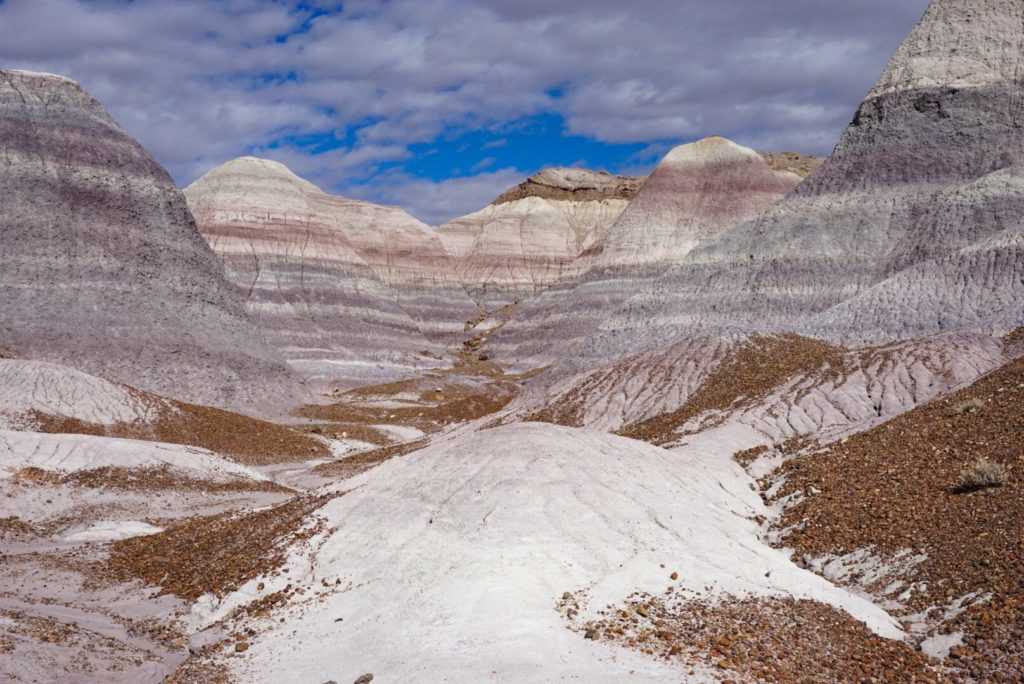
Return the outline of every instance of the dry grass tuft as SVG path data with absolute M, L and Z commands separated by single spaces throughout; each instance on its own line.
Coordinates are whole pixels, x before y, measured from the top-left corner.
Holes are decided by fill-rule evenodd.
M 1005 483 L 1007 470 L 1005 466 L 999 463 L 992 462 L 984 458 L 979 458 L 960 473 L 956 489 L 957 492 L 965 493 L 992 487 L 1000 487 Z
M 984 408 L 984 402 L 980 399 L 976 397 L 971 397 L 958 402 L 953 408 L 954 413 L 958 415 L 967 415 L 976 413 Z

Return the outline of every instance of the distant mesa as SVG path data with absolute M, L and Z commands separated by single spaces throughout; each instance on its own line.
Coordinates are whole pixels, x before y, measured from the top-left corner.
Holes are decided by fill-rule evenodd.
M 552 168 L 538 173 L 501 195 L 488 207 L 443 225 L 437 230 L 446 248 L 455 259 L 458 278 L 469 294 L 487 311 L 522 302 L 536 296 L 561 279 L 578 275 L 589 265 L 578 257 L 599 246 L 611 226 L 639 190 L 644 179 L 573 168 Z
M 781 152 L 759 152 L 773 170 L 791 172 L 804 179 L 819 168 L 826 159 L 822 157 L 810 156 L 795 152 L 785 151 Z
M 554 285 L 579 276 L 602 261 L 594 258 L 604 250 L 632 253 L 656 261 L 671 260 L 678 248 L 671 235 L 662 235 L 633 244 L 636 233 L 621 229 L 612 230 L 632 201 L 640 197 L 652 198 L 678 190 L 665 184 L 670 154 L 653 176 L 659 189 L 643 192 L 647 178 L 615 175 L 578 168 L 552 168 L 541 171 L 499 196 L 489 207 L 449 222 L 438 229 L 448 251 L 456 257 L 459 278 L 470 293 L 486 310 L 521 303 L 541 294 Z M 770 169 L 787 174 L 779 177 L 783 195 L 819 166 L 822 160 L 792 152 L 756 153 L 751 150 L 749 156 L 760 154 Z M 711 149 L 715 141 L 728 142 L 723 138 L 712 138 L 693 148 L 681 146 L 672 152 L 685 157 L 687 149 Z M 651 226 L 652 231 L 674 230 L 664 224 Z M 685 250 L 690 243 L 684 241 L 677 245 Z M 640 217 L 644 211 L 633 211 L 633 217 Z
M 575 168 L 556 167 L 541 171 L 498 197 L 492 204 L 501 204 L 531 197 L 556 200 L 581 201 L 593 201 L 617 199 L 622 200 L 630 200 L 635 196 L 643 182 L 643 177 L 622 176 L 612 175 L 606 172 Z

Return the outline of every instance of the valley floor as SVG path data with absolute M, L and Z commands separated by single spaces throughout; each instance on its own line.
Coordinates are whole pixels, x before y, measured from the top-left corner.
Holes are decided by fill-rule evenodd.
M 352 391 L 289 419 L 287 427 L 259 427 L 252 442 L 228 437 L 252 420 L 220 412 L 215 419 L 186 406 L 156 411 L 150 399 L 103 386 L 107 415 L 95 408 L 96 387 L 80 396 L 61 392 L 27 408 L 10 398 L 0 412 L 0 535 L 0 676 L 11 682 L 355 682 L 366 673 L 383 682 L 1013 681 L 1021 672 L 1021 618 L 1019 482 L 1022 365 L 970 347 L 975 366 L 956 363 L 962 376 L 930 404 L 922 394 L 868 420 L 853 412 L 825 434 L 781 432 L 743 401 L 697 430 L 659 427 L 657 445 L 589 428 L 521 420 L 533 400 L 508 378 L 433 377 Z M 1010 469 L 1006 484 L 972 493 L 955 492 L 965 458 L 984 454 Z M 114 436 L 170 423 L 236 448 L 221 451 Z M 841 387 L 849 400 L 849 382 L 824 373 L 814 401 Z M 773 406 L 800 377 L 757 400 Z M 24 362 L 3 360 L 8 378 L 25 372 Z M 931 525 L 947 513 L 953 525 Z

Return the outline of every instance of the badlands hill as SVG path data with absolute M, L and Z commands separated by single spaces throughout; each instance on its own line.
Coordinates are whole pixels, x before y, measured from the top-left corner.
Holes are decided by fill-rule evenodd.
M 0 70 L 0 338 L 0 343 L 22 357 L 58 362 L 179 399 L 236 408 L 280 411 L 305 396 L 297 378 L 266 343 L 199 233 L 179 189 L 152 157 L 114 122 L 100 104 L 73 81 L 54 75 Z
M 1002 334 L 1024 323 L 1024 222 L 1022 218 L 1024 143 L 1018 66 L 1024 35 L 1020 28 L 1024 7 L 1019 2 L 935 2 L 895 56 L 859 108 L 831 157 L 789 197 L 742 225 L 707 240 L 605 322 L 580 353 L 604 359 L 665 343 L 713 326 L 738 325 L 757 330 L 787 330 L 811 334 L 845 344 L 872 344 L 943 332 L 968 330 Z
M 793 154 L 762 154 L 716 137 L 674 149 L 645 182 L 555 169 L 524 182 L 479 214 L 435 232 L 396 209 L 330 196 L 274 162 L 243 157 L 214 170 L 186 191 L 210 250 L 164 172 L 73 83 L 54 77 L 0 71 L 0 145 L 4 145 L 0 279 L 0 680 L 201 684 L 269 682 L 787 682 L 982 683 L 1024 680 L 1024 415 L 1024 261 L 1021 257 L 1024 5 L 1016 0 L 933 0 L 824 165 Z M 279 398 L 291 375 L 242 352 L 258 344 L 252 320 L 303 374 L 362 386 L 331 392 L 271 423 L 151 391 L 188 382 L 239 388 Z M 196 372 L 195 357 L 222 363 Z
M 440 357 L 448 345 L 460 342 L 463 325 L 478 309 L 453 276 L 453 262 L 435 232 L 400 209 L 329 195 L 276 162 L 243 156 L 214 169 L 184 190 L 198 226 L 221 262 L 228 277 L 272 342 L 297 370 L 311 378 L 345 383 L 379 381 L 410 373 L 412 369 L 430 360 L 421 352 Z
M 486 208 L 443 225 L 438 230 L 448 252 L 456 258 L 458 277 L 471 295 L 488 311 L 537 296 L 560 279 L 576 277 L 591 263 L 581 255 L 600 246 L 609 229 L 644 183 L 642 178 L 617 176 L 575 168 L 553 168 L 542 171 L 501 195 Z
M 522 368 L 542 366 L 562 357 L 574 357 L 576 347 L 621 305 L 655 281 L 663 272 L 705 240 L 755 216 L 791 192 L 804 179 L 796 172 L 815 167 L 815 162 L 792 155 L 787 158 L 804 162 L 786 164 L 718 136 L 673 149 L 667 154 L 610 229 L 585 272 L 575 278 L 567 278 L 523 308 L 522 312 L 494 338 L 489 347 L 496 358 Z

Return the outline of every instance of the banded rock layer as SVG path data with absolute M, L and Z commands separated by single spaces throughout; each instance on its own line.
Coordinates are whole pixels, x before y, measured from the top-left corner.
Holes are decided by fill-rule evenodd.
M 264 342 L 233 287 L 224 278 L 215 257 L 196 228 L 183 196 L 164 169 L 114 122 L 100 104 L 72 80 L 57 76 L 18 71 L 0 71 L 0 343 L 25 358 L 68 364 L 80 370 L 177 399 L 245 410 L 280 411 L 305 395 L 298 379 Z
M 452 263 L 435 232 L 400 209 L 329 195 L 277 162 L 246 157 L 223 164 L 189 186 L 185 193 L 202 232 L 221 260 L 228 277 L 244 295 L 250 310 L 295 368 L 317 380 L 350 381 L 380 380 L 400 376 L 428 360 L 421 352 L 439 355 L 477 309 L 452 276 Z
M 608 316 L 702 242 L 754 216 L 792 191 L 803 179 L 795 170 L 815 166 L 814 160 L 791 154 L 791 160 L 805 160 L 804 164 L 781 164 L 772 158 L 717 136 L 675 148 L 663 159 L 609 231 L 602 245 L 590 254 L 590 268 L 578 278 L 563 280 L 532 304 L 493 340 L 490 348 L 500 359 L 527 367 L 540 366 L 571 353 Z
M 586 354 L 603 359 L 663 344 L 701 329 L 732 323 L 760 330 L 792 330 L 850 344 L 877 344 L 934 333 L 965 331 L 1003 333 L 1024 323 L 1024 81 L 1020 71 L 1024 39 L 1024 4 L 1010 0 L 935 0 L 859 109 L 832 156 L 796 192 L 755 219 L 706 241 L 651 287 L 610 318 L 586 344 Z
M 536 296 L 560 279 L 578 275 L 590 263 L 580 255 L 599 246 L 611 226 L 640 188 L 643 179 L 572 168 L 555 168 L 542 171 L 500 196 L 486 208 L 443 225 L 438 230 L 446 248 L 456 259 L 458 276 L 470 294 L 488 311 Z

